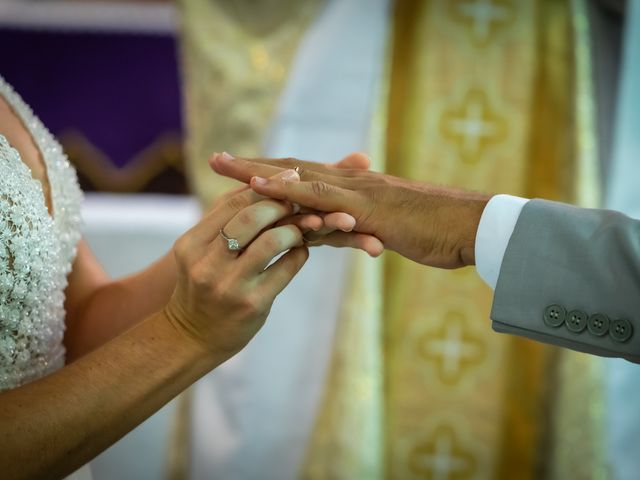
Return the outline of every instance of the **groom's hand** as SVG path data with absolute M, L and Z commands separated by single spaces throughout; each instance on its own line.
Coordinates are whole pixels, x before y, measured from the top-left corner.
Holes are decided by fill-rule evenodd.
M 447 188 L 442 188 L 378 173 L 340 166 L 327 165 L 293 159 L 243 159 L 220 154 L 211 159 L 211 166 L 216 172 L 250 184 L 253 190 L 263 195 L 292 202 L 318 211 L 329 212 L 339 211 L 348 213 L 356 219 L 354 231 L 375 236 L 383 242 L 386 248 L 394 250 L 406 257 L 423 264 L 444 268 L 454 268 L 475 264 L 475 238 L 480 217 L 490 196 Z M 267 179 L 283 169 L 298 167 L 302 182 L 291 182 Z M 342 161 L 355 162 L 362 160 L 356 153 Z
M 332 212 L 328 213 L 315 211 L 298 205 L 297 211 L 292 215 L 280 221 L 276 226 L 295 225 L 304 235 L 305 243 L 310 246 L 320 246 L 325 245 L 340 248 L 345 247 L 362 250 L 371 256 L 376 257 L 382 254 L 384 250 L 384 246 L 378 238 L 367 234 L 353 231 L 356 222 L 352 216 L 343 212 Z M 353 168 L 365 170 L 369 168 L 370 160 L 365 154 L 351 154 L 335 164 L 336 168 Z M 211 208 L 214 208 L 236 194 L 249 189 L 248 185 L 244 185 L 224 194 L 215 201 Z M 288 177 L 289 181 L 299 181 L 299 176 L 291 170 L 292 177 Z M 279 169 L 282 174 L 285 169 Z

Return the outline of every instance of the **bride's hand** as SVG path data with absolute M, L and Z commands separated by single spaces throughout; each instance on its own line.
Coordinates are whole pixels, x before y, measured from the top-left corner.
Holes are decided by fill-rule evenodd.
M 250 190 L 246 189 L 217 204 L 203 219 L 176 242 L 174 250 L 178 271 L 178 282 L 172 298 L 164 310 L 168 319 L 179 331 L 186 334 L 211 351 L 228 358 L 244 347 L 264 323 L 275 297 L 283 290 L 307 260 L 308 254 L 300 229 L 294 225 L 272 226 L 292 213 L 292 206 L 285 202 L 262 198 Z M 221 228 L 227 237 L 237 239 L 243 250 L 239 252 L 229 250 L 227 242 L 220 233 Z M 289 170 L 281 173 L 277 177 L 296 173 Z M 272 259 L 283 253 L 281 257 L 271 265 Z

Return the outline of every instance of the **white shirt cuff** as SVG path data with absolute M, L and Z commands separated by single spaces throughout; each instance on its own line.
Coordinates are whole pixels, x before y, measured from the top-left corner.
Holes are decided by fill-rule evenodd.
M 510 239 L 522 209 L 529 200 L 511 195 L 500 194 L 491 198 L 483 212 L 476 235 L 475 250 L 476 269 L 481 278 L 493 289 L 495 289 L 500 271 L 503 258 Z

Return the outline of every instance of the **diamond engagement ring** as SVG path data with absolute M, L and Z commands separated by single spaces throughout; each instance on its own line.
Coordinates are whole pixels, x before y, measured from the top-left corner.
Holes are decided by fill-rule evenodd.
M 231 238 L 227 236 L 224 232 L 222 228 L 221 228 L 219 232 L 220 236 L 227 242 L 227 247 L 229 251 L 236 252 L 241 251 L 242 249 L 237 239 Z

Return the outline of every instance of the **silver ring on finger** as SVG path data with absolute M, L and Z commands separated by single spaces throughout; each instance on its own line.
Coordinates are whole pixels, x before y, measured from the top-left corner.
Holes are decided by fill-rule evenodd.
M 237 239 L 227 236 L 224 231 L 222 227 L 219 232 L 220 236 L 227 242 L 227 249 L 231 252 L 241 252 L 243 249 Z
M 294 171 L 298 174 L 299 178 L 302 174 L 304 170 L 302 167 L 298 166 L 297 165 L 294 169 Z

